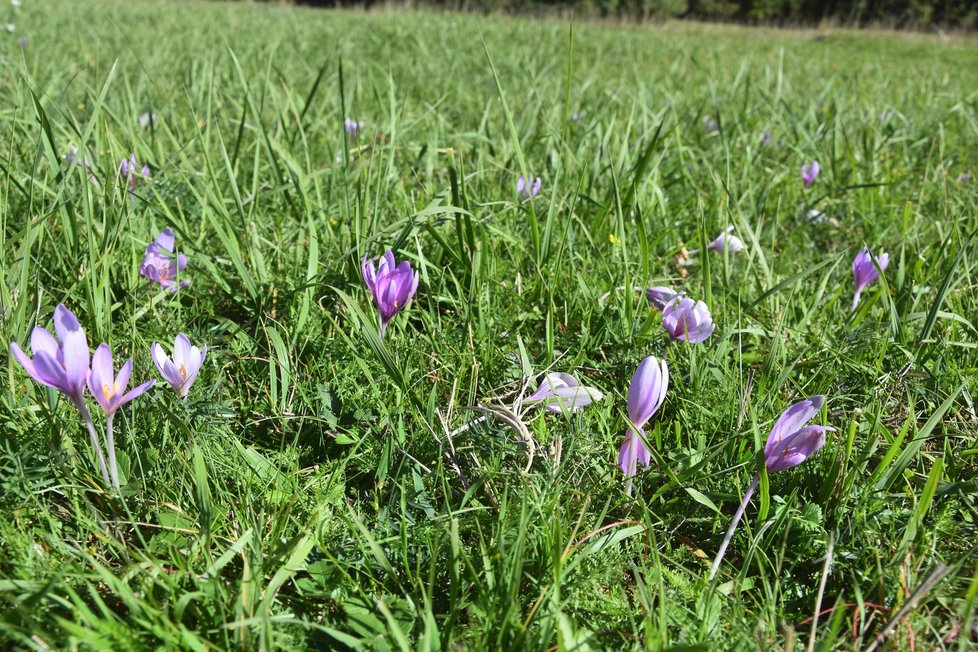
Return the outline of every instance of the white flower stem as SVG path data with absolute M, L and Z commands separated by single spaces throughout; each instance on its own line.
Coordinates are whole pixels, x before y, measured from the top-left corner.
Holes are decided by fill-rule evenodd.
M 109 465 L 109 469 L 111 476 L 112 485 L 117 489 L 121 488 L 117 466 L 113 427 L 114 414 L 108 414 L 106 420 L 106 438 L 108 453 Z
M 102 477 L 107 485 L 111 482 L 102 450 L 90 412 L 84 402 L 78 402 L 77 407 L 80 412 L 88 430 L 93 448 L 97 457 Z
M 759 475 L 755 474 L 746 492 L 738 509 L 734 515 L 730 525 L 726 533 L 716 557 L 712 565 L 709 576 L 709 580 L 712 581 L 721 563 L 727 548 L 742 517 L 748 503 L 759 482 Z

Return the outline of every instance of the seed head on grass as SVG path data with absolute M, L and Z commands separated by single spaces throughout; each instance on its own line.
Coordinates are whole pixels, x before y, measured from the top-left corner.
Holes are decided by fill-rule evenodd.
M 378 308 L 380 319 L 380 333 L 382 338 L 390 320 L 411 301 L 418 287 L 419 277 L 414 271 L 408 261 L 402 261 L 398 266 L 392 252 L 388 249 L 375 268 L 375 259 L 368 259 L 368 254 L 364 254 L 361 263 L 361 270 L 364 281 L 374 298 Z
M 535 392 L 522 401 L 523 404 L 528 404 L 532 407 L 543 406 L 547 412 L 561 412 L 565 410 L 572 412 L 578 412 L 593 402 L 602 400 L 603 394 L 595 388 L 581 385 L 576 378 L 569 374 L 560 372 L 553 372 L 547 374 Z
M 636 475 L 638 463 L 648 468 L 650 461 L 650 452 L 643 441 L 645 425 L 663 404 L 668 386 L 668 368 L 666 360 L 649 356 L 642 360 L 630 382 L 627 399 L 627 409 L 629 421 L 629 427 L 619 452 L 618 465 L 626 477 L 626 492 L 631 493 L 631 479 Z
M 673 340 L 686 341 L 690 343 L 700 343 L 704 341 L 714 332 L 715 328 L 710 312 L 704 301 L 698 301 L 682 296 L 675 296 L 663 309 L 663 326 Z
M 876 257 L 865 246 L 856 256 L 852 265 L 852 272 L 855 284 L 855 291 L 852 306 L 852 310 L 856 309 L 860 299 L 862 291 L 877 280 L 881 270 L 885 270 L 889 262 L 889 254 L 883 253 Z M 874 257 L 876 262 L 874 265 Z
M 191 344 L 188 337 L 181 333 L 176 336 L 174 343 L 172 360 L 165 352 L 160 345 L 154 342 L 151 346 L 151 355 L 160 374 L 172 387 L 179 397 L 184 398 L 186 397 L 199 372 L 207 353 L 207 349 L 205 345 L 202 350 Z
M 177 278 L 183 271 L 187 264 L 187 257 L 181 253 L 174 256 L 175 246 L 175 236 L 171 228 L 164 228 L 155 240 L 146 247 L 140 269 L 140 274 L 151 281 L 160 285 L 161 289 L 169 289 L 172 293 L 188 286 L 191 281 L 183 279 L 178 282 Z

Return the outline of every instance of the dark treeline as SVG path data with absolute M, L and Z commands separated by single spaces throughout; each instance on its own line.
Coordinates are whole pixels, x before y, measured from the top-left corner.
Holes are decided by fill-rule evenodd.
M 438 7 L 470 11 L 521 13 L 575 13 L 587 16 L 603 16 L 642 20 L 682 18 L 793 25 L 811 25 L 827 20 L 836 23 L 861 26 L 876 25 L 901 28 L 922 29 L 937 28 L 974 30 L 978 25 L 978 0 L 631 0 L 403 0 L 403 5 Z M 392 0 L 294 0 L 300 4 L 319 6 L 367 6 L 400 3 Z

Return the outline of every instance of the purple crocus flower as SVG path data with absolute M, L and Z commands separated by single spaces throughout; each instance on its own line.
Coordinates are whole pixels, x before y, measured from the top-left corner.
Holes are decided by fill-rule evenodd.
M 804 186 L 805 189 L 809 188 L 819 175 L 820 169 L 820 165 L 816 159 L 812 163 L 803 165 L 801 169 L 801 175 Z
M 662 311 L 668 303 L 677 296 L 677 292 L 668 287 L 660 286 L 654 286 L 646 290 L 646 296 L 649 303 L 658 310 Z
M 794 404 L 784 411 L 772 429 L 764 449 L 765 467 L 770 474 L 791 468 L 800 464 L 817 452 L 825 444 L 825 433 L 836 430 L 827 426 L 807 425 L 818 413 L 824 404 L 826 397 L 819 395 Z M 711 568 L 709 578 L 713 579 L 748 503 L 759 482 L 759 476 L 755 474 L 733 518 Z
M 885 270 L 889 262 L 889 256 L 885 253 L 875 256 L 865 247 L 856 255 L 852 267 L 852 272 L 856 288 L 852 305 L 852 310 L 855 310 L 859 302 L 862 291 L 868 286 L 878 279 L 880 270 Z M 878 270 L 873 261 L 874 257 L 879 268 Z
M 344 123 L 344 128 L 348 136 L 352 140 L 357 140 L 360 131 L 365 125 L 364 121 L 358 121 L 346 116 Z
M 146 247 L 140 269 L 140 275 L 159 285 L 164 289 L 168 289 L 173 292 L 186 287 L 190 284 L 190 280 L 176 280 L 186 267 L 187 263 L 186 255 L 180 253 L 174 257 L 175 243 L 175 236 L 173 231 L 168 227 L 161 231 L 156 240 Z
M 707 249 L 721 253 L 725 250 L 732 254 L 736 254 L 745 250 L 746 246 L 737 236 L 733 235 L 734 227 L 730 226 L 707 245 Z
M 528 198 L 533 198 L 541 191 L 542 182 L 539 177 L 527 179 L 526 177 L 520 176 L 517 181 L 517 185 L 516 187 L 517 193 L 523 193 Z
M 409 261 L 403 261 L 397 266 L 392 252 L 388 249 L 375 268 L 375 261 L 364 254 L 361 263 L 361 269 L 364 281 L 376 301 L 380 316 L 380 328 L 381 338 L 384 335 L 388 322 L 410 302 L 418 288 L 419 276 L 412 269 Z
M 699 343 L 705 340 L 714 332 L 715 328 L 708 308 L 703 301 L 695 301 L 685 296 L 677 296 L 663 308 L 663 326 L 673 340 L 680 340 L 692 343 Z
M 19 47 L 23 48 L 27 48 L 30 44 L 30 40 L 28 36 L 24 36 L 18 39 L 18 43 Z
M 31 349 L 34 355 L 33 359 L 29 358 L 17 343 L 10 343 L 11 354 L 32 378 L 43 385 L 54 388 L 62 393 L 77 407 L 84 404 L 85 381 L 89 370 L 89 350 L 86 336 L 76 317 L 64 305 L 60 304 L 55 309 L 54 318 L 57 340 L 45 329 L 38 326 L 33 329 L 31 337 Z
M 765 130 L 762 135 L 760 146 L 765 147 L 771 144 L 773 137 L 771 131 Z
M 128 158 L 123 158 L 120 163 L 119 173 L 122 178 L 126 179 L 130 192 L 135 190 L 139 177 L 136 175 L 141 175 L 145 181 L 150 179 L 150 169 L 148 165 L 143 165 L 141 169 L 135 154 L 132 152 Z
M 144 393 L 156 383 L 154 378 L 124 393 L 129 383 L 132 367 L 132 359 L 127 360 L 115 376 L 112 351 L 104 342 L 97 347 L 92 359 L 92 367 L 87 379 L 88 389 L 106 415 L 106 441 L 108 453 L 109 469 L 113 486 L 118 489 L 120 485 L 114 442 L 113 424 L 115 414 L 121 407 Z
M 104 479 L 109 483 L 109 476 L 99 440 L 89 411 L 84 399 L 85 386 L 90 370 L 90 357 L 87 338 L 77 318 L 64 305 L 60 304 L 55 309 L 54 318 L 57 340 L 45 328 L 35 327 L 31 336 L 31 349 L 35 358 L 29 358 L 17 343 L 10 343 L 11 354 L 14 358 L 36 382 L 55 389 L 64 394 L 79 411 L 85 423 Z
M 158 371 L 173 388 L 179 397 L 186 398 L 189 389 L 194 382 L 198 374 L 207 353 L 207 349 L 205 345 L 202 350 L 192 345 L 185 334 L 181 333 L 175 337 L 172 360 L 158 343 L 151 344 L 151 354 Z
M 560 372 L 551 372 L 546 375 L 536 391 L 521 402 L 525 404 L 531 404 L 531 408 L 542 405 L 547 412 L 561 412 L 565 410 L 577 412 L 593 402 L 602 400 L 603 394 L 595 388 L 580 385 L 576 378 L 569 374 Z
M 957 179 L 958 184 L 967 184 L 971 179 L 972 175 L 970 171 L 961 174 Z
M 719 131 L 720 127 L 719 123 L 711 116 L 708 115 L 704 117 L 703 122 L 706 133 L 713 133 Z
M 638 464 L 648 467 L 650 462 L 650 452 L 643 441 L 645 425 L 663 404 L 668 386 L 668 367 L 665 359 L 660 360 L 650 355 L 640 363 L 630 383 L 627 398 L 627 408 L 630 425 L 619 452 L 618 465 L 628 480 L 626 490 L 630 494 L 632 476 L 636 476 Z

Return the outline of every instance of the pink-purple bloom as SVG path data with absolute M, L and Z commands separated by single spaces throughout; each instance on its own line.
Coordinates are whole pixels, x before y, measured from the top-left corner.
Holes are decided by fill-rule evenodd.
M 654 286 L 646 290 L 646 297 L 650 305 L 660 311 L 664 310 L 665 306 L 676 297 L 678 293 L 670 288 L 662 286 Z
M 972 175 L 970 171 L 961 174 L 957 179 L 958 184 L 967 184 L 971 179 Z
M 551 372 L 546 375 L 536 391 L 521 402 L 533 406 L 543 406 L 547 412 L 561 412 L 565 410 L 572 412 L 577 412 L 593 402 L 602 400 L 603 395 L 600 391 L 592 387 L 582 386 L 572 375 L 561 372 Z
M 365 125 L 364 121 L 358 121 L 346 116 L 344 123 L 344 128 L 348 136 L 351 140 L 355 140 L 358 138 L 360 131 Z
M 168 289 L 173 292 L 186 287 L 190 284 L 190 280 L 178 279 L 187 265 L 186 256 L 182 253 L 175 255 L 175 236 L 173 231 L 168 227 L 161 231 L 156 240 L 146 247 L 140 269 L 140 274 L 151 281 L 158 284 L 164 289 Z
M 818 395 L 792 405 L 783 413 L 770 432 L 764 451 L 766 470 L 771 473 L 778 472 L 801 464 L 825 444 L 825 432 L 831 432 L 836 429 L 827 426 L 805 425 L 818 414 L 825 402 L 825 396 Z
M 628 480 L 636 475 L 638 464 L 648 467 L 650 463 L 650 452 L 644 442 L 644 427 L 663 404 L 668 386 L 668 367 L 665 359 L 660 360 L 650 355 L 641 361 L 630 383 L 627 398 L 627 409 L 629 421 L 629 428 L 619 452 L 618 465 Z
M 765 147 L 771 144 L 773 137 L 771 131 L 767 130 L 763 132 L 761 140 L 761 147 Z
M 865 246 L 856 256 L 852 265 L 852 272 L 855 284 L 855 292 L 851 310 L 855 310 L 858 304 L 863 290 L 878 279 L 881 270 L 885 270 L 889 262 L 889 256 L 885 253 L 875 256 Z M 874 265 L 874 257 L 876 262 Z
M 140 165 L 134 152 L 127 158 L 123 158 L 120 163 L 119 173 L 122 178 L 126 180 L 130 192 L 134 191 L 141 175 L 143 180 L 150 180 L 150 169 L 148 165 Z
M 388 249 L 375 268 L 375 259 L 368 259 L 368 254 L 364 254 L 361 263 L 361 270 L 364 281 L 376 301 L 380 316 L 380 334 L 384 335 L 388 322 L 410 302 L 418 288 L 419 276 L 414 271 L 408 261 L 402 261 L 398 266 L 392 252 Z
M 87 379 L 89 391 L 106 415 L 106 442 L 108 453 L 109 471 L 112 485 L 117 489 L 121 487 L 115 450 L 113 425 L 116 412 L 125 404 L 143 394 L 155 384 L 155 379 L 151 379 L 127 392 L 132 368 L 132 359 L 127 360 L 116 376 L 114 369 L 112 350 L 104 342 L 97 348 L 92 358 L 92 367 Z
M 121 407 L 144 393 L 155 384 L 155 379 L 151 379 L 126 393 L 132 370 L 132 359 L 127 360 L 116 375 L 114 371 L 112 351 L 107 344 L 101 343 L 97 348 L 92 358 L 91 370 L 87 379 L 87 384 L 91 394 L 107 416 L 113 416 Z M 110 458 L 112 453 L 110 449 Z
M 528 198 L 532 198 L 538 195 L 542 186 L 542 180 L 538 177 L 529 179 L 523 176 L 520 176 L 517 181 L 517 185 L 516 187 L 517 193 L 522 193 Z
M 138 122 L 141 127 L 145 129 L 155 126 L 159 119 L 158 115 L 154 112 L 150 111 L 146 111 L 138 116 Z
M 712 317 L 706 304 L 702 301 L 697 301 L 681 295 L 671 300 L 663 309 L 663 326 L 673 340 L 679 340 L 691 343 L 699 343 L 704 341 L 714 332 L 715 328 Z
M 31 348 L 34 358 L 28 357 L 17 343 L 10 343 L 10 350 L 14 358 L 34 380 L 43 385 L 54 388 L 62 393 L 77 407 L 84 405 L 84 389 L 89 370 L 89 349 L 86 335 L 76 317 L 63 305 L 59 304 L 55 309 L 54 320 L 57 339 L 47 330 L 39 326 L 34 328 L 31 335 Z
M 827 426 L 807 425 L 818 413 L 824 404 L 825 396 L 817 395 L 792 405 L 784 411 L 770 432 L 764 451 L 765 467 L 769 474 L 792 468 L 804 462 L 825 444 L 825 433 L 836 430 Z M 709 579 L 713 579 L 722 561 L 723 557 L 753 493 L 759 484 L 759 475 L 755 474 L 738 508 L 733 517 L 710 570 Z
M 721 253 L 725 250 L 732 254 L 740 253 L 746 249 L 745 244 L 735 235 L 733 235 L 734 227 L 730 226 L 707 245 L 707 249 Z
M 805 189 L 809 188 L 819 175 L 820 169 L 820 165 L 816 159 L 809 164 L 804 164 L 801 169 L 801 176 Z
M 205 345 L 202 350 L 192 345 L 185 334 L 181 333 L 176 336 L 174 344 L 172 360 L 158 343 L 151 344 L 151 355 L 160 374 L 172 387 L 179 397 L 184 398 L 186 397 L 199 372 L 207 353 L 207 349 Z

